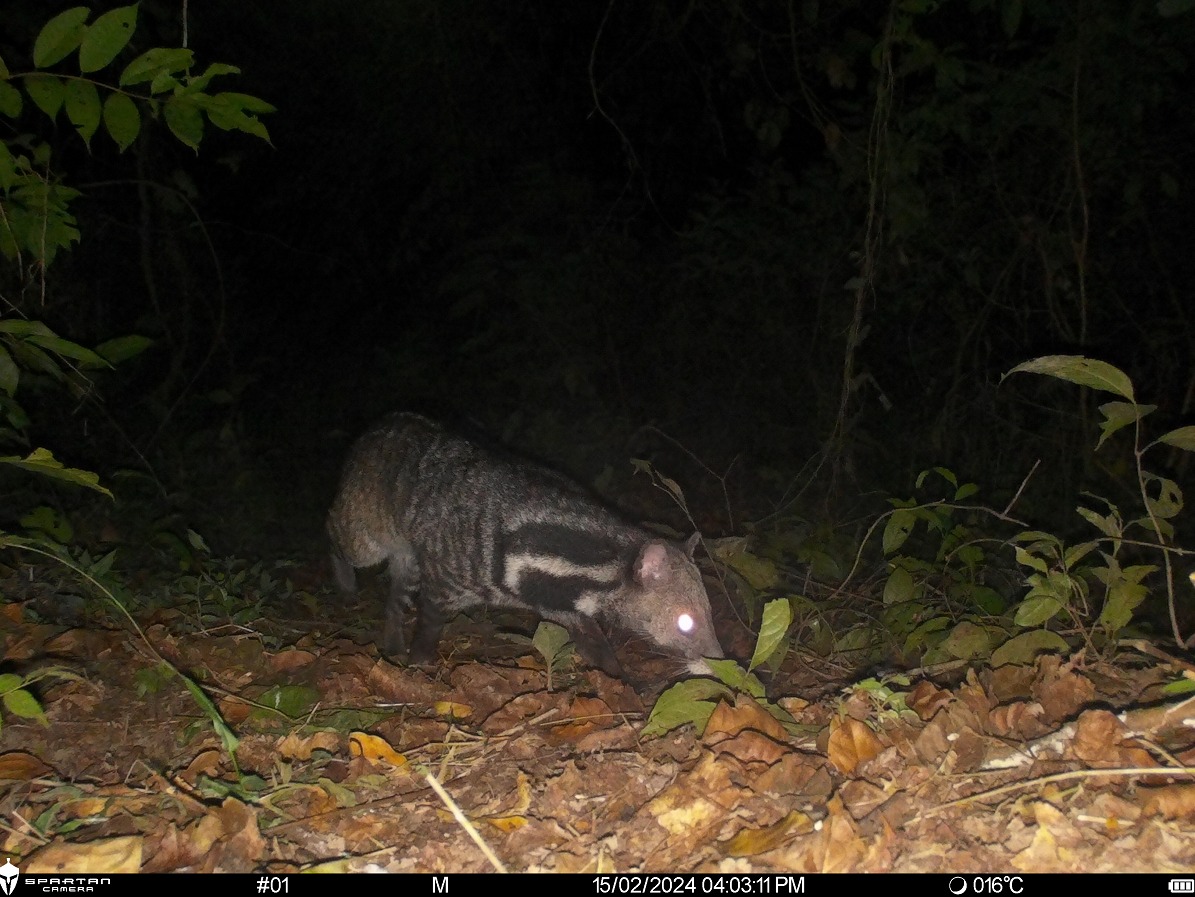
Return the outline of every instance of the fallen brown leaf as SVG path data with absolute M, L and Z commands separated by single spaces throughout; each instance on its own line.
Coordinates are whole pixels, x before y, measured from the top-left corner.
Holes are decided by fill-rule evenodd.
M 1037 738 L 1049 730 L 1042 721 L 1043 711 L 1039 703 L 1019 701 L 993 708 L 988 717 L 990 732 L 1002 737 L 1016 737 L 1024 739 Z
M 930 720 L 938 710 L 952 699 L 950 692 L 940 689 L 928 680 L 920 680 L 906 698 L 906 704 L 920 717 L 923 722 Z
M 1158 765 L 1149 752 L 1131 743 L 1125 743 L 1125 739 L 1131 737 L 1125 725 L 1111 712 L 1104 710 L 1088 710 L 1081 714 L 1075 724 L 1073 738 L 1064 756 L 1077 758 L 1090 765 L 1143 768 Z
M 200 752 L 179 775 L 181 779 L 191 785 L 195 785 L 201 775 L 215 777 L 218 773 L 221 766 L 222 756 L 220 751 L 212 749 Z
M 20 867 L 25 874 L 70 874 L 135 873 L 141 869 L 143 840 L 139 835 L 98 840 L 84 843 L 70 843 L 55 841 L 30 856 Z
M 737 694 L 732 705 L 725 701 L 719 702 L 707 724 L 703 738 L 706 743 L 714 743 L 727 736 L 734 736 L 747 729 L 755 730 L 776 741 L 783 742 L 788 740 L 788 733 L 775 717 L 749 695 Z
M 291 733 L 278 740 L 276 747 L 277 753 L 285 759 L 304 761 L 311 759 L 314 752 L 318 750 L 335 754 L 340 748 L 340 736 L 334 732 L 318 732 L 306 737 L 302 737 L 295 733 Z
M 0 781 L 27 781 L 42 777 L 53 773 L 53 769 L 35 756 L 25 752 L 13 751 L 0 755 Z
M 309 651 L 298 649 L 289 649 L 267 656 L 267 666 L 270 671 L 275 673 L 288 672 L 308 666 L 315 661 L 317 656 Z
M 1195 784 L 1166 785 L 1155 788 L 1143 788 L 1138 791 L 1144 798 L 1142 813 L 1147 816 L 1160 816 L 1166 819 L 1184 819 L 1195 818 Z
M 853 775 L 860 764 L 878 755 L 883 748 L 883 743 L 866 724 L 856 719 L 848 718 L 831 723 L 827 754 L 830 761 L 842 775 Z
M 840 799 L 835 795 L 827 805 L 827 814 L 815 832 L 792 850 L 785 853 L 785 865 L 801 871 L 822 873 L 855 871 L 858 864 L 867 853 L 867 846 L 859 834 L 857 826 L 846 811 Z
M 792 811 L 776 823 L 762 828 L 742 830 L 722 845 L 723 854 L 733 857 L 741 857 L 754 856 L 777 848 L 792 836 L 805 834 L 813 830 L 814 820 L 800 811 Z
M 1083 707 L 1091 703 L 1095 695 L 1095 689 L 1090 680 L 1065 666 L 1056 655 L 1044 655 L 1039 661 L 1038 677 L 1032 691 L 1045 712 L 1045 723 L 1055 725 L 1073 717 Z
M 752 730 L 745 730 L 734 736 L 720 741 L 712 746 L 716 753 L 730 755 L 745 763 L 760 763 L 770 766 L 792 750 L 789 746 L 779 743 L 760 732 Z

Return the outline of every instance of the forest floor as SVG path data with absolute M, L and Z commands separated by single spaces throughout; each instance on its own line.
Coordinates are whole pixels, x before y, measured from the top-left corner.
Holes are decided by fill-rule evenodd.
M 1189 872 L 1195 868 L 1195 780 L 1195 703 L 1164 695 L 1162 685 L 1181 677 L 1176 667 L 1130 649 L 1114 664 L 1045 656 L 1035 667 L 959 670 L 949 686 L 915 678 L 896 693 L 828 683 L 803 662 L 772 680 L 770 692 L 799 725 L 786 727 L 760 702 L 742 693 L 720 702 L 700 735 L 691 724 L 643 737 L 653 700 L 600 673 L 574 665 L 551 676 L 528 645 L 500 637 L 493 621 L 460 618 L 447 629 L 437 669 L 406 669 L 379 658 L 374 644 L 381 604 L 369 588 L 354 607 L 329 595 L 324 570 L 291 568 L 285 598 L 220 622 L 202 606 L 164 605 L 136 614 L 141 634 L 125 622 L 51 618 L 46 601 L 69 607 L 80 600 L 25 568 L 0 581 L 0 634 L 6 673 L 23 676 L 45 710 L 44 721 L 15 714 L 6 700 L 0 732 L 0 794 L 6 854 L 25 872 L 379 870 L 405 872 L 561 871 L 754 872 Z M 666 677 L 670 664 L 620 642 L 635 670 Z M 191 677 L 215 704 L 207 707 L 162 660 Z

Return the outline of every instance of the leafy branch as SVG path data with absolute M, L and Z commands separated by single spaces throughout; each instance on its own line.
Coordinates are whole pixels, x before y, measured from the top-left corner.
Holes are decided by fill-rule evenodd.
M 135 142 L 142 130 L 142 107 L 153 119 L 162 118 L 174 137 L 197 152 L 207 122 L 224 131 L 242 131 L 269 142 L 268 129 L 257 116 L 275 111 L 272 105 L 252 95 L 235 92 L 207 92 L 214 77 L 240 74 L 238 66 L 212 62 L 201 74 L 189 74 L 195 62 L 193 50 L 182 48 L 151 48 L 126 64 L 115 86 L 88 76 L 109 66 L 130 42 L 136 29 L 137 5 L 115 8 L 87 24 L 90 11 L 84 7 L 70 8 L 48 21 L 35 40 L 32 53 L 33 70 L 13 72 L 0 57 L 0 115 L 15 121 L 22 115 L 27 99 L 53 122 L 63 112 L 89 149 L 93 135 L 102 127 L 122 153 Z M 13 260 L 25 250 L 44 265 L 51 263 L 57 251 L 80 239 L 69 205 L 80 193 L 57 182 L 51 173 L 49 145 L 23 136 L 0 141 L 0 253 Z M 45 71 L 76 53 L 79 75 Z M 126 89 L 146 84 L 145 93 Z M 101 102 L 101 89 L 109 94 Z

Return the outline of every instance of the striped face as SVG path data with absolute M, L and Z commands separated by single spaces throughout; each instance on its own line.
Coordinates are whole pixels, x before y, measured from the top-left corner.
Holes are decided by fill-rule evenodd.
M 709 667 L 700 658 L 723 656 L 712 625 L 708 599 L 700 573 L 685 550 L 668 541 L 637 533 L 635 541 L 609 539 L 598 532 L 578 526 L 579 521 L 537 522 L 518 526 L 504 541 L 500 581 L 509 593 L 542 613 L 577 613 L 591 618 L 604 615 L 628 630 L 641 632 L 662 649 L 688 659 L 691 672 L 709 674 Z
M 644 587 L 640 607 L 644 614 L 639 628 L 660 646 L 689 659 L 688 669 L 697 675 L 709 674 L 711 670 L 703 658 L 720 658 L 724 656 L 713 627 L 708 597 L 699 571 L 687 552 L 664 540 L 653 540 L 644 546 L 635 564 L 634 579 Z

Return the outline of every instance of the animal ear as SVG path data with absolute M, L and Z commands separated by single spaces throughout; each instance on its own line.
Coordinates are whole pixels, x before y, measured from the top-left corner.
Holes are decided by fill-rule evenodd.
M 650 541 L 644 545 L 635 563 L 633 574 L 635 580 L 641 584 L 648 584 L 661 581 L 669 575 L 670 571 L 667 558 L 667 549 L 664 543 L 657 541 Z
M 694 532 L 686 542 L 684 546 L 686 556 L 693 558 L 695 550 L 701 540 L 701 536 L 700 532 Z

